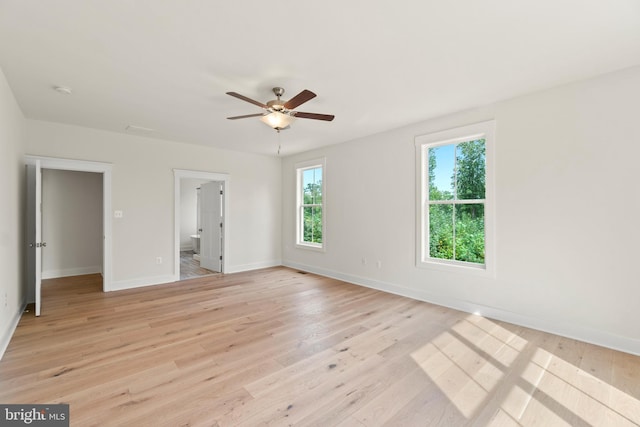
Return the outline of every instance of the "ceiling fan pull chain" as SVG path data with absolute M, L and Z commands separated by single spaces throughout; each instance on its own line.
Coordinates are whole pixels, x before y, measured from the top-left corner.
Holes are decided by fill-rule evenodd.
M 277 129 L 278 146 L 277 155 L 280 156 L 281 146 L 281 140 L 280 131 L 281 130 Z

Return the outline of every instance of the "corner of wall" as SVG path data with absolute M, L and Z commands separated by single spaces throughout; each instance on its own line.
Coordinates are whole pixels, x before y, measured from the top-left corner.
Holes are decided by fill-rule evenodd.
M 0 359 L 1 361 L 7 348 L 22 316 L 24 312 L 26 307 L 26 303 L 24 303 L 14 314 L 8 324 L 8 328 L 0 334 Z
M 24 238 L 24 219 L 26 179 L 23 167 L 24 163 L 26 120 L 15 98 L 2 69 L 0 69 L 0 141 L 2 152 L 0 159 L 0 205 L 0 233 L 3 237 L 0 247 L 0 293 L 3 303 L 0 307 L 0 359 L 3 355 L 18 324 L 26 303 L 26 292 L 24 280 L 24 257 L 22 253 Z

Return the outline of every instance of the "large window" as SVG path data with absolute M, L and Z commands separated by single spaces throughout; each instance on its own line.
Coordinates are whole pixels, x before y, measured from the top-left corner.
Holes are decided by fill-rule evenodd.
M 324 168 L 324 159 L 297 164 L 296 166 L 297 174 L 297 244 L 303 247 L 319 249 L 323 249 L 324 245 L 323 234 L 324 228 L 324 184 L 323 180 Z
M 417 253 L 418 257 L 417 261 L 420 266 L 448 266 L 447 268 L 465 267 L 488 271 L 493 263 L 492 214 L 492 178 L 490 156 L 492 150 L 494 135 L 494 122 L 483 123 L 417 137 L 416 144 L 419 172 L 419 233 Z

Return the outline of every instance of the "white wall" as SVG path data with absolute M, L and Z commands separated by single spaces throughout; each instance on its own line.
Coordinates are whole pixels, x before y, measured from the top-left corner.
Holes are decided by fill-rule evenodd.
M 24 221 L 24 203 L 25 175 L 23 163 L 25 119 L 15 99 L 3 73 L 0 68 L 0 359 L 6 348 L 26 302 L 26 290 L 24 286 L 24 259 L 23 255 Z
M 637 130 L 640 68 L 636 68 L 428 121 L 373 136 L 286 158 L 282 163 L 283 185 L 283 261 L 288 265 L 460 309 L 640 354 L 640 281 L 636 267 L 640 254 L 640 201 L 639 184 L 640 135 Z M 496 119 L 496 221 L 497 253 L 495 278 L 484 278 L 463 273 L 453 273 L 415 268 L 415 136 L 491 119 Z M 326 156 L 325 197 L 327 213 L 326 253 L 295 249 L 295 162 Z M 362 265 L 363 256 L 373 261 Z
M 102 252 L 103 238 L 102 207 L 103 201 L 102 174 L 62 170 L 42 169 L 42 236 L 47 245 L 42 252 L 42 279 L 102 272 Z
M 186 178 L 181 179 L 180 202 L 181 213 L 180 236 L 180 246 L 181 250 L 191 250 L 192 246 L 191 235 L 197 234 L 197 188 L 202 184 L 208 181 L 197 179 L 193 179 Z
M 230 174 L 227 228 L 229 243 L 227 262 L 227 272 L 239 271 L 281 264 L 281 233 L 280 158 L 203 147 L 67 125 L 31 120 L 27 120 L 27 154 L 112 163 L 112 209 L 124 211 L 121 219 L 112 218 L 113 270 L 113 289 L 117 289 L 172 281 L 174 276 L 174 199 L 174 168 Z M 156 264 L 156 256 L 164 259 L 161 265 Z

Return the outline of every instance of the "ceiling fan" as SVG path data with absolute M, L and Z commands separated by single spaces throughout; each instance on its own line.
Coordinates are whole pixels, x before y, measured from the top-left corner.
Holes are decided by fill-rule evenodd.
M 235 92 L 227 92 L 227 94 L 260 107 L 265 110 L 264 112 L 238 116 L 228 117 L 228 119 L 233 120 L 254 117 L 261 117 L 261 121 L 278 131 L 288 128 L 294 118 L 301 118 L 328 121 L 332 121 L 335 116 L 326 114 L 312 113 L 295 111 L 294 109 L 299 106 L 315 97 L 316 94 L 306 89 L 287 101 L 280 100 L 284 93 L 284 89 L 280 87 L 274 87 L 272 90 L 276 97 L 276 100 L 270 100 L 265 104 L 242 95 Z

